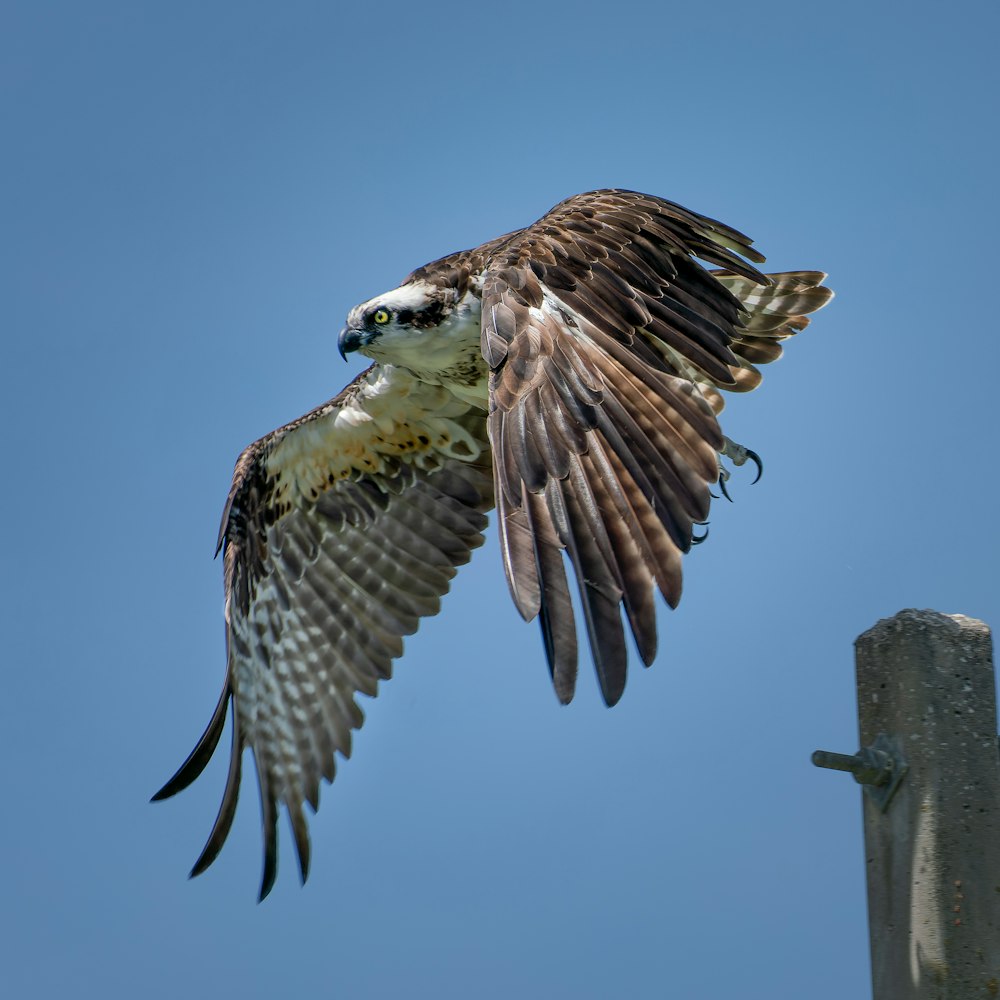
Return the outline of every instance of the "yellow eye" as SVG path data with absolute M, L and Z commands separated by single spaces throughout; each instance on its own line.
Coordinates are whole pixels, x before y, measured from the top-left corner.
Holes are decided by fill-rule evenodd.
M 385 325 L 391 320 L 391 313 L 382 307 L 374 312 L 372 319 L 376 325 Z

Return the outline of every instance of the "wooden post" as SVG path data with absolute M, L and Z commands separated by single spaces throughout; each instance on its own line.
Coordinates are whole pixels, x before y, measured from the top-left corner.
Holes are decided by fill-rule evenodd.
M 963 1000 L 1000 998 L 1000 755 L 998 751 L 996 692 L 989 627 L 977 620 L 930 611 L 905 610 L 873 627 L 855 641 L 861 746 L 870 749 L 852 770 L 866 786 L 863 799 L 873 991 L 875 1000 Z

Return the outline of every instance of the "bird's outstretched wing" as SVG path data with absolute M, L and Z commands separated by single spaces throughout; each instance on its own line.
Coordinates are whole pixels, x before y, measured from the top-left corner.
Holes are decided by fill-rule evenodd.
M 420 383 L 401 369 L 372 367 L 332 401 L 251 445 L 238 459 L 219 540 L 224 552 L 228 667 L 223 691 L 212 719 L 191 755 L 155 798 L 165 798 L 183 789 L 201 773 L 218 744 L 230 702 L 233 707 L 233 738 L 229 774 L 218 818 L 191 875 L 200 873 L 214 861 L 230 829 L 239 790 L 242 750 L 253 750 L 262 801 L 264 858 L 261 898 L 271 889 L 276 873 L 278 809 L 284 802 L 290 817 L 303 880 L 309 867 L 309 839 L 303 805 L 318 806 L 320 778 L 334 779 L 336 750 L 349 757 L 352 732 L 364 719 L 354 699 L 358 691 L 374 697 L 379 679 L 390 677 L 392 660 L 402 654 L 402 636 L 415 632 L 421 617 L 435 614 L 456 570 L 482 542 L 486 511 L 493 506 L 491 473 L 482 415 L 440 387 Z
M 538 615 L 557 695 L 565 702 L 573 697 L 577 662 L 574 615 L 562 557 L 566 551 L 579 587 L 580 601 L 604 699 L 614 705 L 624 689 L 627 657 L 622 608 L 643 661 L 651 664 L 656 652 L 654 584 L 672 607 L 681 594 L 681 555 L 691 546 L 693 525 L 706 518 L 724 439 L 714 414 L 715 387 L 735 389 L 752 379 L 751 362 L 771 359 L 777 340 L 795 330 L 747 326 L 749 315 L 742 303 L 753 288 L 766 296 L 772 281 L 744 260 L 763 261 L 742 233 L 669 202 L 628 191 L 597 191 L 565 200 L 539 221 L 505 241 L 489 256 L 482 285 L 482 350 L 491 370 L 488 428 L 493 451 L 500 533 L 508 582 L 519 612 L 528 620 Z M 694 257 L 725 268 L 725 276 L 710 274 Z

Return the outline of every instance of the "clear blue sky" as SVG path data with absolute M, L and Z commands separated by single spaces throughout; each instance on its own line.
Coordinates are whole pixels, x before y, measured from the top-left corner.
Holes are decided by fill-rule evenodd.
M 7 996 L 572 998 L 653 997 L 838 1000 L 868 995 L 867 944 L 858 792 L 850 779 L 811 768 L 812 749 L 856 750 L 852 639 L 900 607 L 932 607 L 1000 623 L 996 390 L 996 4 L 978 3 L 456 4 L 6 2 L 0 17 L 3 386 L 4 484 L 2 771 L 0 959 Z M 224 675 L 221 568 L 211 554 L 234 459 L 246 443 L 336 393 L 361 364 L 343 365 L 334 341 L 348 307 L 398 282 L 413 266 L 532 221 L 564 196 L 603 185 L 657 192 L 752 233 L 774 269 L 825 268 L 839 297 L 767 372 L 762 390 L 729 405 L 725 430 L 765 457 L 761 484 L 736 476 L 733 503 L 713 511 L 710 540 L 689 558 L 681 609 L 661 616 L 661 656 L 650 671 L 634 670 L 621 705 L 606 711 L 588 673 L 570 709 L 552 695 L 535 626 L 522 625 L 509 601 L 493 535 L 384 687 L 313 824 L 314 874 L 303 890 L 286 849 L 274 894 L 257 907 L 260 848 L 257 791 L 247 784 L 230 842 L 208 875 L 186 882 L 222 794 L 224 759 L 181 798 L 153 806 L 146 801 L 182 760 L 208 718 Z

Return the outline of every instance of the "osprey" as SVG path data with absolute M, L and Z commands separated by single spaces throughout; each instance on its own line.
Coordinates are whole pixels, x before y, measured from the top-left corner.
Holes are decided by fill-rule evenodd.
M 783 340 L 800 331 L 832 295 L 816 271 L 764 275 L 751 264 L 765 261 L 741 232 L 662 199 L 624 190 L 601 190 L 570 197 L 529 227 L 418 268 L 398 287 L 354 307 L 338 340 L 341 354 L 358 351 L 375 362 L 332 400 L 250 445 L 237 461 L 217 543 L 224 554 L 227 669 L 223 690 L 208 726 L 187 760 L 153 799 L 169 797 L 197 778 L 216 749 L 230 704 L 234 718 L 228 777 L 218 817 L 191 876 L 201 873 L 217 857 L 235 816 L 244 747 L 253 751 L 262 805 L 264 860 L 260 899 L 272 889 L 277 867 L 277 815 L 282 802 L 290 817 L 302 880 L 309 874 L 310 845 L 303 805 L 318 808 L 320 779 L 334 779 L 337 753 L 350 756 L 352 731 L 363 724 L 355 694 L 374 695 L 422 617 L 435 614 L 457 570 L 483 542 L 487 511 L 496 508 L 504 570 L 515 606 L 525 620 L 538 619 L 556 696 L 565 704 L 573 698 L 577 672 L 577 634 L 566 567 L 575 583 L 602 695 L 609 706 L 619 701 L 625 686 L 628 631 L 644 665 L 656 657 L 655 589 L 672 608 L 681 597 L 681 556 L 699 539 L 693 526 L 706 521 L 714 482 L 725 492 L 724 457 L 737 466 L 758 456 L 724 436 L 718 422 L 723 390 L 744 392 L 762 381 L 757 366 L 779 358 Z

